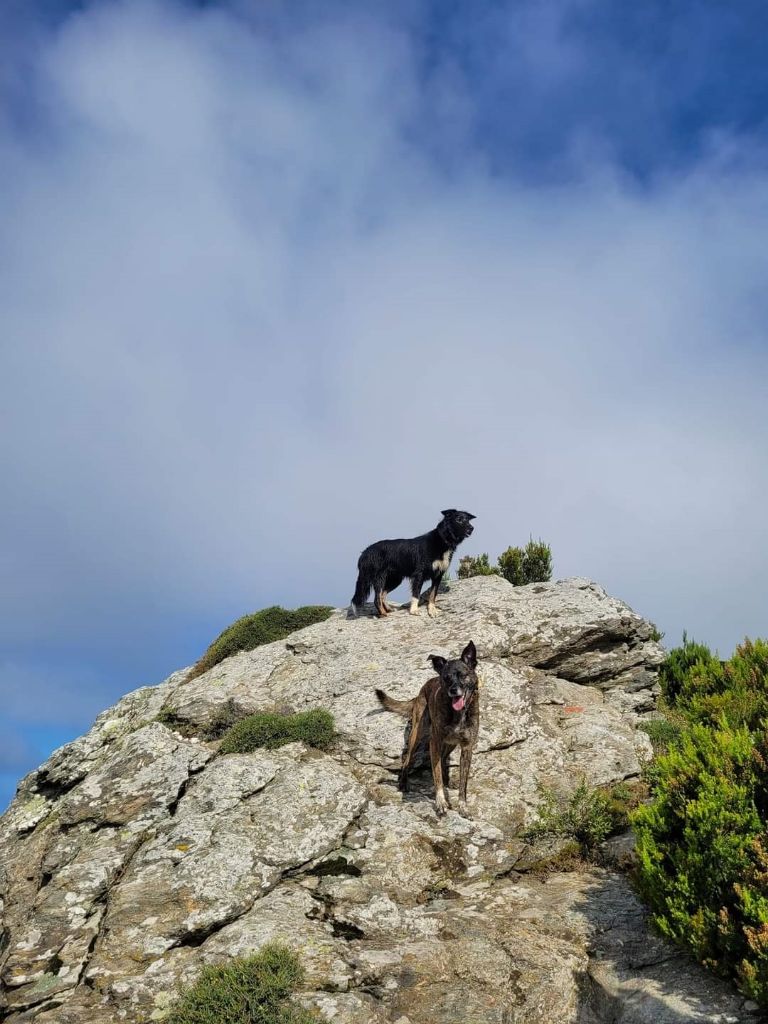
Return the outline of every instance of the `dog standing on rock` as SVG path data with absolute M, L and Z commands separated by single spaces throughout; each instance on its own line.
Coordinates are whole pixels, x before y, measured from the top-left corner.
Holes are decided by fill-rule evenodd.
M 450 806 L 446 791 L 448 783 L 450 753 L 457 746 L 461 747 L 459 794 L 459 812 L 468 817 L 467 790 L 473 751 L 478 736 L 480 710 L 479 703 L 476 647 L 470 640 L 458 659 L 448 660 L 440 656 L 429 656 L 438 676 L 427 681 L 414 699 L 403 701 L 392 698 L 382 690 L 376 689 L 376 696 L 385 709 L 410 718 L 410 731 L 406 730 L 406 745 L 403 752 L 398 787 L 402 792 L 408 792 L 408 774 L 420 745 L 428 743 L 435 789 L 437 815 L 444 815 Z
M 423 583 L 428 577 L 431 581 L 427 604 L 428 615 L 433 618 L 437 613 L 435 600 L 442 578 L 458 545 L 474 531 L 470 521 L 477 517 L 467 512 L 449 508 L 441 513 L 442 519 L 435 529 L 418 537 L 405 539 L 381 540 L 365 548 L 358 561 L 358 577 L 355 592 L 351 601 L 350 613 L 354 618 L 358 615 L 372 588 L 374 592 L 374 607 L 380 617 L 386 616 L 392 609 L 387 603 L 387 594 L 398 586 L 406 578 L 410 579 L 412 597 L 410 604 L 410 613 L 416 615 Z

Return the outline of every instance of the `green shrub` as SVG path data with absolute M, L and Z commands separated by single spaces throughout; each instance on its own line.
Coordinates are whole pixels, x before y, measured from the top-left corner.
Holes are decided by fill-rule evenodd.
M 509 582 L 515 585 L 524 585 L 527 581 L 525 577 L 524 562 L 524 552 L 522 548 L 518 547 L 510 547 L 500 555 L 497 560 L 500 574 Z
M 703 645 L 691 643 L 684 638 L 683 646 L 672 651 L 659 672 L 666 698 L 678 713 L 690 722 L 700 722 L 714 727 L 726 723 L 732 726 L 744 725 L 751 730 L 759 729 L 761 721 L 768 718 L 768 642 L 759 639 L 754 641 L 746 640 L 738 647 L 729 661 L 720 661 Z
M 299 629 L 326 620 L 334 609 L 328 606 L 304 606 L 294 610 L 288 610 L 275 605 L 239 619 L 225 629 L 209 647 L 190 673 L 189 679 L 201 675 L 228 657 L 241 651 L 251 650 L 268 643 L 283 639 Z
M 569 839 L 577 842 L 583 855 L 588 857 L 602 841 L 627 822 L 627 805 L 631 798 L 629 786 L 622 789 L 617 786 L 610 790 L 591 788 L 583 778 L 574 791 L 564 803 L 552 789 L 542 787 L 542 801 L 538 808 L 539 820 L 525 832 L 526 838 L 534 839 L 546 837 Z
M 552 579 L 552 558 L 550 546 L 540 540 L 536 542 L 531 538 L 524 548 L 516 547 L 510 547 L 498 557 L 498 563 L 500 574 L 511 583 L 516 586 L 539 582 L 546 582 Z
M 676 718 L 664 717 L 647 719 L 639 724 L 638 728 L 645 732 L 650 738 L 654 754 L 665 753 L 674 742 L 680 737 L 683 727 L 681 721 Z
M 295 953 L 276 945 L 263 946 L 258 953 L 247 958 L 236 958 L 223 965 L 205 967 L 196 982 L 171 1009 L 167 1024 L 316 1024 L 317 1017 L 291 1002 L 290 996 L 302 982 L 303 974 Z
M 498 575 L 498 570 L 489 564 L 489 558 L 487 552 L 477 556 L 466 555 L 460 559 L 457 573 L 458 579 L 464 579 L 476 576 L 481 576 Z
M 248 716 L 237 722 L 225 732 L 219 750 L 220 754 L 247 753 L 259 748 L 273 749 L 294 741 L 302 741 L 309 746 L 325 750 L 334 740 L 334 720 L 332 715 L 324 709 L 315 709 L 294 714 L 262 713 Z
M 764 1006 L 768 1006 L 768 857 L 765 840 L 768 806 L 768 749 L 764 727 L 756 738 L 746 726 L 713 728 L 696 722 L 688 727 L 668 753 L 658 758 L 653 774 L 653 801 L 633 812 L 639 860 L 638 882 L 653 910 L 655 922 L 663 934 L 689 949 L 701 962 L 720 975 L 736 978 L 744 992 Z
M 699 668 L 705 671 L 719 662 L 707 646 L 689 640 L 684 631 L 682 645 L 671 650 L 659 671 L 659 680 L 664 697 L 670 705 L 674 706 L 681 692 L 688 687 L 689 674 L 695 668 Z
M 182 720 L 178 718 L 175 712 L 171 709 L 167 707 L 162 707 L 156 717 L 155 721 L 177 731 L 181 731 L 185 724 Z
M 648 798 L 649 793 L 647 784 L 643 781 L 634 779 L 630 781 L 623 781 L 607 787 L 600 789 L 605 801 L 605 805 L 611 817 L 611 834 L 627 829 L 630 825 L 631 814 L 638 806 Z
M 537 582 L 546 582 L 552 578 L 552 561 L 551 548 L 541 540 L 535 541 L 531 538 L 525 547 L 510 547 L 498 557 L 496 566 L 491 566 L 487 552 L 477 556 L 466 555 L 459 560 L 458 578 L 462 579 L 474 576 L 500 575 L 516 586 Z

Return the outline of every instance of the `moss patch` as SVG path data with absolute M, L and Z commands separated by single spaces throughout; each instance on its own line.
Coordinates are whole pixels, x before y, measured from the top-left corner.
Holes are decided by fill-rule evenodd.
M 322 709 L 314 709 L 309 711 L 294 714 L 262 713 L 248 716 L 235 723 L 223 736 L 220 748 L 220 754 L 247 753 L 259 748 L 273 749 L 298 740 L 312 747 L 325 750 L 334 740 L 334 719 L 330 713 Z
M 188 679 L 194 678 L 208 671 L 226 658 L 240 652 L 254 649 L 265 644 L 283 639 L 298 630 L 327 619 L 334 610 L 331 606 L 304 606 L 291 611 L 278 606 L 273 606 L 238 619 L 224 630 L 210 646 L 189 674 Z

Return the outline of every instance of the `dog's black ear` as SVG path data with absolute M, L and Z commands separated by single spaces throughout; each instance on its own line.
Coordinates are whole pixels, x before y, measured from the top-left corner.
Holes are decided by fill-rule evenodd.
M 457 510 L 455 509 L 449 509 L 447 510 L 443 510 L 440 514 L 444 517 L 449 517 L 455 514 L 456 514 Z
M 476 515 L 468 513 L 465 513 L 465 514 L 469 520 L 473 520 L 473 519 L 477 518 Z
M 477 653 L 473 641 L 470 641 L 462 652 L 461 655 L 461 660 L 472 669 L 475 669 L 477 662 Z
M 436 672 L 440 674 L 447 663 L 447 659 L 441 656 L 431 655 L 429 658 Z

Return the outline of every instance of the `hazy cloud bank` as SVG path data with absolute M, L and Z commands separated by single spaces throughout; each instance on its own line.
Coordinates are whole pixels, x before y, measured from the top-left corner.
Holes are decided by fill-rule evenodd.
M 282 23 L 276 9 L 190 8 L 168 3 L 107 3 L 92 6 L 29 38 L 27 111 L 11 89 L 0 136 L 3 173 L 0 302 L 3 329 L 0 425 L 5 498 L 0 509 L 2 695 L 13 735 L 37 720 L 83 721 L 118 693 L 190 661 L 228 618 L 269 602 L 348 601 L 358 552 L 370 539 L 428 529 L 446 504 L 470 508 L 479 518 L 470 550 L 492 552 L 539 533 L 553 544 L 557 573 L 591 575 L 651 617 L 676 641 L 683 627 L 727 651 L 746 633 L 766 633 L 766 250 L 768 183 L 762 152 L 748 137 L 719 129 L 696 158 L 639 182 L 587 123 L 540 179 L 510 150 L 508 174 L 499 173 L 499 156 L 478 141 L 483 89 L 447 58 L 431 62 L 409 21 L 357 11 Z M 548 7 L 555 27 L 519 28 L 508 49 L 535 95 L 580 68 L 590 54 L 557 33 L 570 4 Z M 523 147 L 535 134 L 529 100 L 497 112 L 500 128 Z

